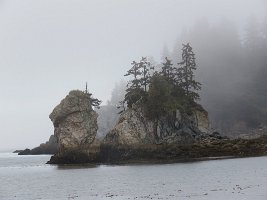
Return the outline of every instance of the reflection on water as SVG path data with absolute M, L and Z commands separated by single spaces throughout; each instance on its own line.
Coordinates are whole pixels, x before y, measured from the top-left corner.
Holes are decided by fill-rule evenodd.
M 75 165 L 68 164 L 66 165 L 53 165 L 58 167 L 56 168 L 59 170 L 68 170 L 79 169 L 83 169 L 94 168 L 99 167 L 99 165 L 93 164 L 77 164 L 79 165 L 75 164 Z
M 113 165 L 109 166 L 103 165 L 48 165 L 44 164 L 51 156 L 18 156 L 14 154 L 0 154 L 0 199 L 7 200 L 20 199 L 18 200 L 53 199 L 57 200 L 70 199 L 92 200 L 109 199 L 121 200 L 130 199 L 164 199 L 175 200 L 179 199 L 208 200 L 267 200 L 267 157 L 206 161 L 200 162 L 169 164 L 123 165 Z

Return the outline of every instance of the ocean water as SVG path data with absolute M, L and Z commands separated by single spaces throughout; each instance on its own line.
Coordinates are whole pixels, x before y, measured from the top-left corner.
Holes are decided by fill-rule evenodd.
M 207 161 L 170 164 L 123 165 L 112 165 L 108 166 L 104 165 L 95 166 L 91 165 L 83 166 L 61 166 L 45 165 L 46 161 L 49 160 L 50 156 L 20 156 L 10 153 L 0 153 L 0 200 L 30 200 L 45 199 L 66 200 L 70 199 L 95 200 L 104 199 L 115 200 L 158 199 L 181 200 L 185 199 L 196 200 L 267 200 L 267 157 L 263 157 L 236 159 L 231 159 Z

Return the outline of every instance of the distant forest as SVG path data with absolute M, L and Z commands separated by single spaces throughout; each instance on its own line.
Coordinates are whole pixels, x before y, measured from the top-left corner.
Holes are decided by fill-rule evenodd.
M 156 63 L 151 57 L 150 63 L 159 68 L 161 68 L 167 56 L 175 65 L 181 61 L 181 44 L 189 42 L 195 53 L 197 69 L 195 73 L 197 81 L 203 84 L 200 93 L 200 102 L 209 113 L 212 126 L 226 134 L 233 134 L 247 131 L 253 128 L 258 128 L 267 123 L 267 26 L 267 18 L 263 21 L 259 22 L 253 16 L 247 20 L 246 29 L 241 34 L 231 21 L 224 20 L 219 24 L 212 26 L 204 19 L 197 22 L 190 30 L 184 31 L 178 39 L 172 51 L 165 47 L 162 54 L 162 63 Z M 114 104 L 123 98 L 125 86 L 125 82 L 120 82 L 113 91 L 111 100 L 108 104 Z

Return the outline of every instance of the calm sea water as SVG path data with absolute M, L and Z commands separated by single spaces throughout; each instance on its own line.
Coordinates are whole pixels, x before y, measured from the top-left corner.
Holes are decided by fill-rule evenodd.
M 239 159 L 233 159 L 187 163 L 139 165 L 109 166 L 102 165 L 98 166 L 54 166 L 44 164 L 51 156 L 20 156 L 10 153 L 0 153 L 0 200 L 6 200 L 17 199 L 21 200 L 52 199 L 58 200 L 75 199 L 89 200 L 94 199 L 117 199 L 122 200 L 133 199 L 163 199 L 178 200 L 183 199 L 198 200 L 267 200 L 267 157 L 263 157 Z

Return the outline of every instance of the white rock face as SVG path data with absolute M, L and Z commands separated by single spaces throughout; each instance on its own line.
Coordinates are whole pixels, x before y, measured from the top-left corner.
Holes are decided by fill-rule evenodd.
M 81 91 L 71 91 L 61 102 L 53 111 L 49 116 L 52 121 L 54 125 L 54 133 L 58 141 L 59 145 L 59 150 L 70 148 L 74 148 L 78 147 L 82 145 L 87 145 L 93 143 L 97 132 L 97 114 L 92 108 L 91 104 L 90 95 L 85 93 Z
M 193 113 L 195 113 L 197 124 L 198 129 L 203 133 L 208 134 L 210 133 L 210 125 L 208 116 L 207 112 L 197 110 Z
M 160 119 L 152 121 L 146 118 L 143 113 L 140 109 L 127 109 L 121 116 L 117 124 L 107 135 L 104 140 L 105 143 L 111 144 L 126 145 L 133 146 L 145 144 L 161 144 L 184 143 L 190 143 L 194 141 L 198 138 L 209 134 L 209 124 L 208 115 L 206 111 L 202 110 L 194 110 L 191 115 L 181 114 L 178 109 L 172 116 L 162 116 Z
M 153 122 L 149 121 L 142 121 L 142 119 L 146 119 L 142 116 L 142 112 L 137 112 L 131 109 L 129 109 L 124 112 L 120 118 L 118 123 L 107 135 L 104 140 L 104 141 L 112 144 L 131 145 L 146 143 L 145 141 L 149 142 L 154 140 L 154 136 L 148 137 L 153 130 Z

